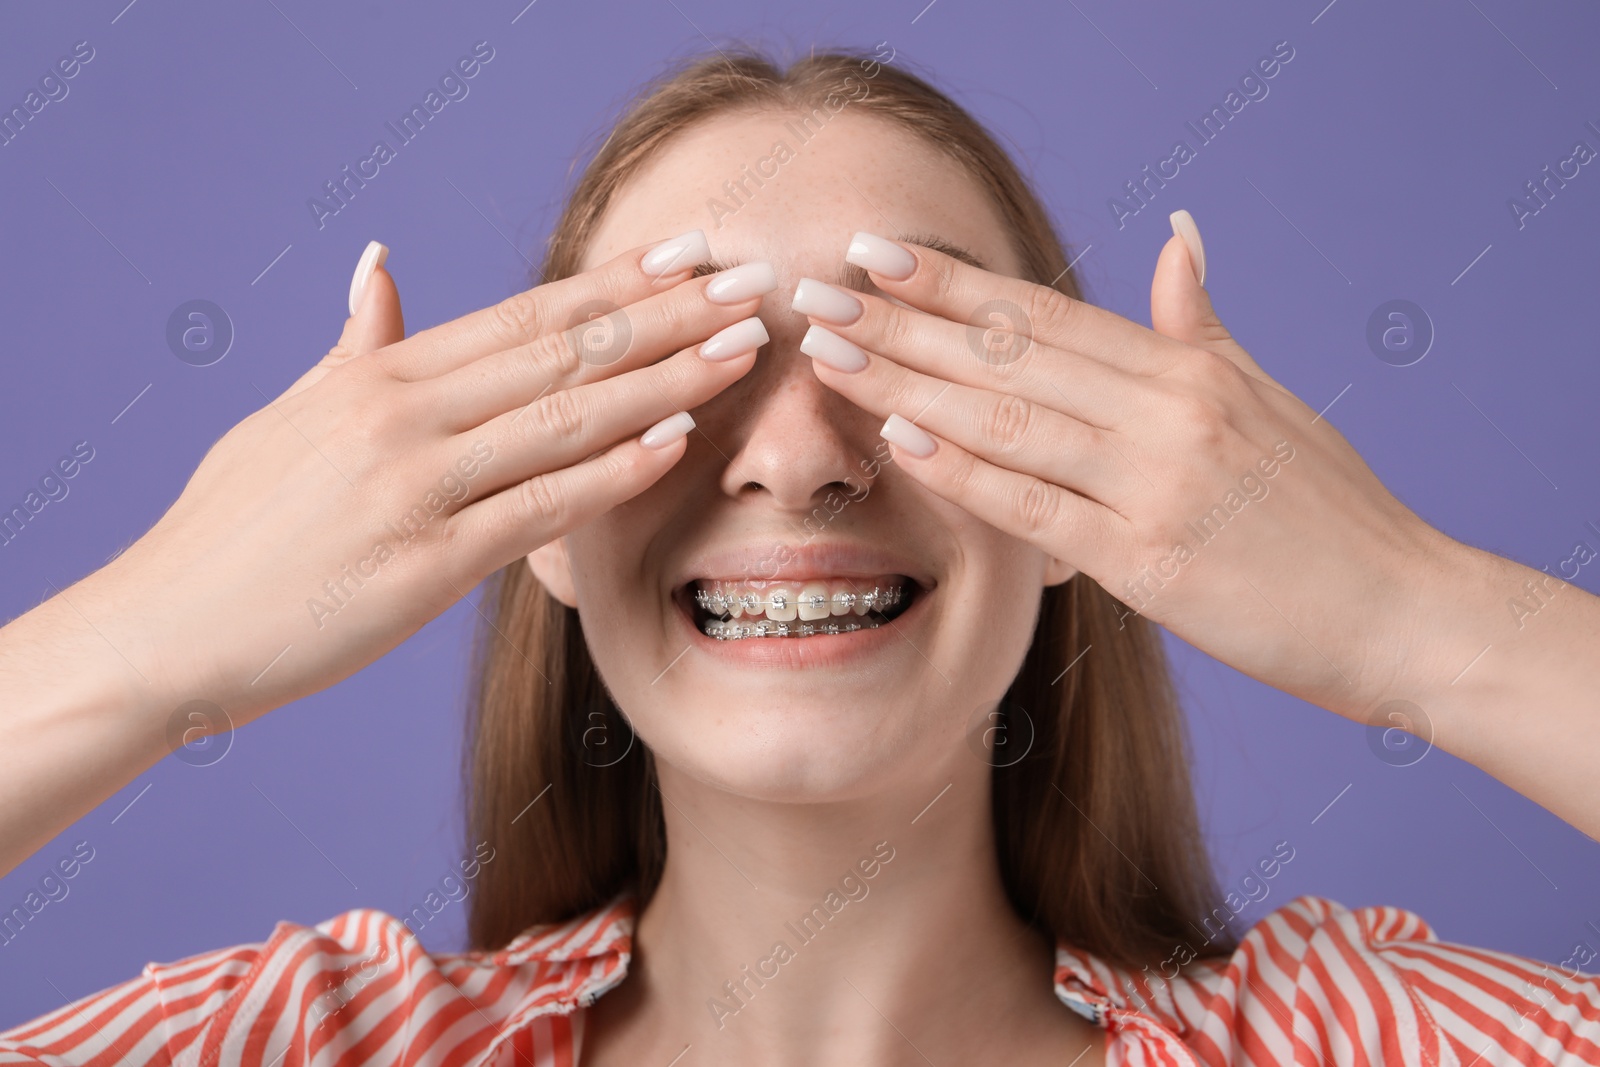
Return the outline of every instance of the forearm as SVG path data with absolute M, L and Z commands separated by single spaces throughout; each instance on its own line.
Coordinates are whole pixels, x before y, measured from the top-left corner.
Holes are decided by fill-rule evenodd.
M 150 663 L 136 669 L 60 594 L 0 629 L 0 876 L 7 872 L 166 755 L 165 726 L 158 690 L 140 674 L 154 669 Z M 81 584 L 65 594 L 74 602 L 90 599 L 78 593 Z
M 1457 580 L 1442 588 L 1428 624 L 1439 637 L 1431 654 L 1419 660 L 1427 677 L 1413 677 L 1417 703 L 1431 721 L 1437 745 L 1479 767 L 1593 837 L 1600 838 L 1600 632 L 1600 599 L 1557 577 L 1475 549 L 1465 549 Z

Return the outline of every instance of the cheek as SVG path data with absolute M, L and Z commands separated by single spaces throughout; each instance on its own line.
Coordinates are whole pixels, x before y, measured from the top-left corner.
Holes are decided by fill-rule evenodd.
M 647 684 L 672 656 L 663 657 L 670 601 L 660 592 L 661 576 L 648 564 L 650 533 L 660 527 L 661 518 L 647 513 L 650 501 L 642 497 L 613 510 L 568 535 L 567 548 L 584 639 L 591 656 L 609 685 L 615 685 L 619 702 L 636 675 L 655 665 L 643 678 Z

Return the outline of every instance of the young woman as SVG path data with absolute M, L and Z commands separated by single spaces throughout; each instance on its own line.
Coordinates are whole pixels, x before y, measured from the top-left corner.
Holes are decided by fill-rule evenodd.
M 1578 953 L 1559 966 L 1439 942 L 1416 915 L 1301 897 L 1233 941 L 1202 853 L 1176 708 L 1152 621 L 1252 676 L 1360 722 L 1395 700 L 1425 708 L 1440 743 L 1593 835 L 1599 831 L 1600 600 L 1434 531 L 1386 491 L 1336 430 L 1270 378 L 1212 312 L 1199 230 L 1181 210 L 1154 269 L 1151 331 L 1083 302 L 1044 209 L 997 143 L 952 102 L 881 54 L 818 54 L 782 72 L 755 55 L 716 56 L 665 78 L 630 109 L 584 172 L 553 234 L 539 285 L 492 307 L 405 338 L 398 294 L 376 243 L 357 267 L 344 334 L 325 359 L 214 446 L 171 511 L 117 560 L 0 630 L 0 869 L 9 869 L 166 754 L 195 706 L 220 707 L 235 726 L 350 675 L 490 577 L 470 746 L 471 953 L 428 955 L 400 918 L 364 909 L 146 972 L 0 1037 L 0 1061 L 28 1063 L 625 1064 L 1600 1063 L 1600 986 Z M 1536 617 L 1509 615 L 1510 598 L 1534 598 Z

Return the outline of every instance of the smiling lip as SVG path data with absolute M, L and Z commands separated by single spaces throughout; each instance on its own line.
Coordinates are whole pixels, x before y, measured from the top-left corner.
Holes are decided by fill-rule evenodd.
M 795 638 L 752 638 L 741 640 L 720 640 L 703 632 L 696 622 L 693 612 L 680 588 L 680 596 L 673 597 L 679 610 L 671 613 L 683 630 L 688 644 L 721 662 L 732 666 L 762 669 L 842 669 L 869 661 L 871 657 L 896 649 L 908 651 L 923 643 L 922 637 L 911 638 L 930 609 L 928 592 L 919 593 L 908 608 L 881 626 L 838 634 Z
M 802 581 L 819 576 L 864 580 L 887 574 L 903 574 L 915 581 L 922 590 L 930 590 L 937 583 L 926 567 L 905 556 L 864 545 L 835 542 L 822 544 L 785 545 L 780 543 L 707 551 L 689 560 L 674 580 L 672 587 L 676 592 L 696 580 L 739 582 L 744 581 Z
M 840 542 L 793 544 L 748 542 L 742 547 L 707 550 L 691 558 L 677 574 L 670 593 L 679 610 L 675 613 L 691 646 L 729 665 L 760 668 L 821 669 L 848 667 L 894 647 L 906 648 L 906 628 L 919 626 L 937 581 L 926 566 L 904 555 L 857 543 Z M 751 581 L 800 582 L 823 574 L 835 578 L 865 580 L 888 574 L 903 575 L 916 584 L 910 605 L 890 622 L 873 629 L 795 639 L 773 638 L 725 641 L 706 635 L 697 623 L 691 589 L 697 581 L 747 582 Z

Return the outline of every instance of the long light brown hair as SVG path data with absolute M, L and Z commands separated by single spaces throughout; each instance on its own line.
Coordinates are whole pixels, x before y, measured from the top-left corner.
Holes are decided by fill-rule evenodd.
M 1157 631 L 1082 575 L 1044 591 L 1030 649 L 1005 701 L 1025 713 L 1035 733 L 1026 759 L 992 771 L 993 821 L 1004 885 L 1019 915 L 1042 930 L 1118 963 L 1151 964 L 1200 939 L 1194 925 L 1218 899 L 1198 827 L 1179 712 Z M 653 756 L 634 736 L 602 685 L 573 611 L 552 598 L 519 559 L 490 579 L 475 652 L 466 764 L 469 844 L 488 840 L 496 850 L 470 900 L 469 938 L 473 948 L 497 949 L 532 924 L 565 921 L 627 890 L 646 902 L 658 883 L 667 849 Z M 854 111 L 904 125 L 959 161 L 996 204 L 1027 279 L 1082 298 L 1049 215 L 1011 159 L 987 131 L 947 96 L 881 54 L 818 51 L 784 69 L 756 51 L 732 50 L 681 65 L 642 90 L 583 169 L 550 238 L 542 275 L 552 281 L 577 273 L 588 241 L 618 190 L 679 131 L 716 115 L 760 109 L 803 115 L 847 95 Z M 1202 954 L 1232 947 L 1225 931 L 1209 940 Z M 1008 727 L 1014 737 L 1026 732 L 1022 716 L 1011 710 Z

